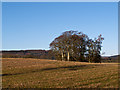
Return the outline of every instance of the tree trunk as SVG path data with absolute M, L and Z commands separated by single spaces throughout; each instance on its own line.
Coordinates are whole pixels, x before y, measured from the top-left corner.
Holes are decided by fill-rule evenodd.
M 88 56 L 89 58 L 88 59 L 90 64 L 90 56 Z
M 67 59 L 69 62 L 69 50 L 68 53 Z
M 63 55 L 63 52 L 61 53 L 62 55 L 62 62 L 64 57 Z
M 89 58 L 89 62 L 90 64 L 90 60 Z

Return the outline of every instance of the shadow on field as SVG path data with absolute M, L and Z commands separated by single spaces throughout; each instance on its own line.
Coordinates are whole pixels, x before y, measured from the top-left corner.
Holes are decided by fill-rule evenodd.
M 50 70 L 63 69 L 73 70 L 84 69 L 91 68 L 87 66 L 89 65 L 78 65 L 80 66 L 77 65 L 75 66 L 68 66 L 62 67 L 50 68 L 46 68 L 41 70 L 43 71 Z
M 23 74 L 21 73 L 17 73 L 15 74 L 0 74 L 0 76 L 5 76 L 16 75 Z
M 44 71 L 55 70 L 64 69 L 71 70 L 75 70 L 88 69 L 95 68 L 96 66 L 100 66 L 98 65 L 77 65 L 73 66 L 69 66 L 59 67 L 51 68 L 37 69 L 29 71 L 22 72 L 9 74 L 0 74 L 0 76 L 7 76 L 16 75 L 27 74 L 31 73 Z

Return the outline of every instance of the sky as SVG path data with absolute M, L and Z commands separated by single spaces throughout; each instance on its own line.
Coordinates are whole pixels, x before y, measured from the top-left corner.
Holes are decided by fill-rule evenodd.
M 90 37 L 88 38 L 97 38 L 101 33 L 104 38 L 105 38 L 102 44 L 102 49 L 101 53 L 105 52 L 104 56 L 117 55 L 118 53 L 118 3 L 116 2 L 3 2 L 2 5 L 2 49 L 5 50 L 16 50 L 37 49 L 41 49 L 50 50 L 49 45 L 53 40 L 64 32 L 66 31 L 73 30 L 81 32 L 82 32 Z

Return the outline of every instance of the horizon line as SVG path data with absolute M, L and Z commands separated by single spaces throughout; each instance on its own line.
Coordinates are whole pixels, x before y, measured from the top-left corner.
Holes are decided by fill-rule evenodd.
M 0 52 L 3 51 L 19 51 L 32 50 L 46 50 L 47 51 L 51 49 L 42 49 L 34 48 L 36 49 L 32 48 L 30 49 L 4 49 L 0 50 Z M 115 56 L 120 54 L 114 54 L 112 55 L 100 55 L 103 56 Z

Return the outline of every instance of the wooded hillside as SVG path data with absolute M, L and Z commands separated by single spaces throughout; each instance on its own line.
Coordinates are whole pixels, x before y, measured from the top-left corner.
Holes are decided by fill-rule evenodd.
M 52 54 L 51 50 L 14 50 L 10 51 L 2 51 L 2 57 L 5 58 L 33 58 L 46 59 L 55 59 L 53 53 Z

